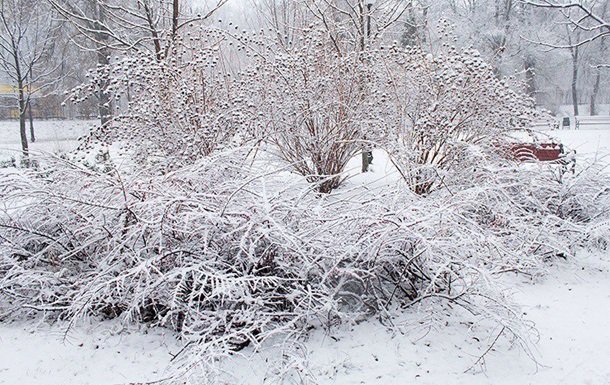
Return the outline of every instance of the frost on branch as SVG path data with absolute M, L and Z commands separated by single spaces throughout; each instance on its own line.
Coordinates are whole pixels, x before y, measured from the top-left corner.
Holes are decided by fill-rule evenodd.
M 491 68 L 472 50 L 447 47 L 437 54 L 430 54 L 419 48 L 382 47 L 355 52 L 340 53 L 322 29 L 311 26 L 298 41 L 286 48 L 272 46 L 257 56 L 255 65 L 245 71 L 239 81 L 244 109 L 248 111 L 258 137 L 263 137 L 295 171 L 317 185 L 319 192 L 330 192 L 341 184 L 345 165 L 364 147 L 374 143 L 388 151 L 410 189 L 419 194 L 426 194 L 463 177 L 468 170 L 496 155 L 507 131 L 525 128 L 536 114 L 532 99 L 510 87 L 506 82 L 496 78 Z
M 1 229 L 4 243 L 0 270 L 2 299 L 10 303 L 11 311 L 44 311 L 75 319 L 90 315 L 119 316 L 128 321 L 152 322 L 179 330 L 185 338 L 198 343 L 201 349 L 227 353 L 251 343 L 258 343 L 277 333 L 291 333 L 313 323 L 338 316 L 342 281 L 336 278 L 340 258 L 324 251 L 331 239 L 310 221 L 307 212 L 319 204 L 317 200 L 302 194 L 308 190 L 306 183 L 290 188 L 267 187 L 264 178 L 250 178 L 238 160 L 245 158 L 242 152 L 234 152 L 198 161 L 194 165 L 160 176 L 141 172 L 131 175 L 118 172 L 103 174 L 63 160 L 47 160 L 51 165 L 40 174 L 30 171 L 12 174 L 1 187 L 3 201 L 13 208 L 2 213 Z M 25 205 L 17 206 L 25 193 L 29 198 Z M 345 307 L 343 311 L 348 314 L 357 308 Z

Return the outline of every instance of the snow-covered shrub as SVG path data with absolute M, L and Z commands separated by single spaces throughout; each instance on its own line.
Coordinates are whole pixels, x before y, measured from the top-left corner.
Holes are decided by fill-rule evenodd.
M 17 314 L 30 310 L 53 312 L 75 320 L 87 315 L 122 317 L 127 321 L 150 322 L 178 329 L 187 340 L 197 343 L 192 355 L 212 357 L 228 354 L 250 343 L 257 344 L 273 336 L 304 332 L 309 326 L 332 325 L 381 312 L 389 316 L 397 303 L 406 307 L 433 299 L 458 303 L 472 310 L 483 305 L 472 298 L 494 302 L 499 308 L 491 312 L 499 319 L 511 321 L 501 304 L 504 296 L 489 282 L 492 268 L 485 268 L 481 260 L 491 248 L 479 229 L 468 223 L 459 225 L 459 211 L 447 210 L 446 203 L 392 191 L 362 202 L 333 196 L 318 198 L 308 193 L 308 184 L 285 176 L 253 175 L 239 162 L 244 156 L 236 152 L 211 157 L 162 176 L 140 172 L 132 175 L 119 172 L 104 173 L 60 159 L 46 161 L 44 171 L 22 170 L 9 175 L 0 184 L 1 198 L 6 208 L 1 215 L 3 250 L 0 265 L 0 301 Z
M 604 178 L 593 166 L 549 185 L 557 170 L 544 166 L 480 167 L 454 191 L 443 189 L 424 198 L 405 189 L 383 187 L 364 196 L 350 191 L 319 196 L 309 193 L 310 186 L 302 178 L 245 167 L 246 149 L 205 157 L 192 165 L 159 176 L 155 170 L 101 172 L 63 159 L 46 159 L 41 170 L 16 170 L 0 179 L 2 253 L 0 259 L 0 313 L 18 315 L 25 311 L 50 312 L 75 320 L 88 315 L 122 318 L 125 322 L 149 322 L 179 330 L 191 348 L 186 350 L 181 361 L 186 369 L 196 362 L 214 365 L 216 359 L 250 344 L 259 344 L 273 337 L 302 335 L 309 328 L 351 322 L 376 314 L 391 318 L 400 307 L 425 306 L 433 315 L 447 303 L 461 305 L 479 322 L 493 321 L 525 347 L 529 330 L 495 278 L 505 272 L 539 273 L 548 257 L 573 255 L 575 248 L 600 241 L 591 237 L 610 207 Z M 576 215 L 564 215 L 553 202 L 560 196 L 568 204 Z
M 433 312 L 448 303 L 461 305 L 478 321 L 493 320 L 525 347 L 528 329 L 495 278 L 505 272 L 539 273 L 548 257 L 572 255 L 576 247 L 608 244 L 609 179 L 595 165 L 571 174 L 560 167 L 535 164 L 523 166 L 493 157 L 496 143 L 508 129 L 524 124 L 529 117 L 529 101 L 495 79 L 474 52 L 451 49 L 437 57 L 416 49 L 389 48 L 343 56 L 336 54 L 315 29 L 292 51 L 272 56 L 259 55 L 260 63 L 233 83 L 217 67 L 214 44 L 200 50 L 175 51 L 166 61 L 129 57 L 101 70 L 100 76 L 112 76 L 111 92 L 129 89 L 128 112 L 97 133 L 104 142 L 117 141 L 132 150 L 131 155 L 145 163 L 161 158 L 161 164 L 131 170 L 117 169 L 107 152 L 99 157 L 97 165 L 71 162 L 68 158 L 43 160 L 39 169 L 8 171 L 0 181 L 0 315 L 47 311 L 75 321 L 90 315 L 163 325 L 179 331 L 189 347 L 181 357 L 184 370 L 201 363 L 212 364 L 249 344 L 258 345 L 277 336 L 302 336 L 309 328 L 359 320 L 374 314 L 389 321 L 400 307 L 427 306 Z M 360 148 L 363 139 L 378 140 L 387 147 L 410 189 L 384 187 L 366 194 L 343 191 L 330 194 L 310 194 L 310 182 L 321 192 L 330 192 L 341 182 L 344 165 Z M 220 151 L 247 117 L 255 135 L 267 139 L 303 178 L 283 173 L 259 158 L 252 162 L 247 148 Z
M 593 161 L 583 160 L 572 172 L 566 167 L 548 166 L 540 165 L 540 167 L 547 168 L 546 172 L 532 172 L 530 183 L 531 192 L 525 195 L 526 199 L 530 200 L 530 206 L 535 207 L 541 215 L 552 216 L 573 224 L 572 231 L 581 235 L 573 241 L 575 246 L 601 247 L 605 249 L 610 241 L 610 187 L 610 176 L 607 158 L 601 157 Z
M 106 125 L 91 133 L 89 143 L 101 140 L 106 144 L 117 142 L 138 162 L 155 164 L 161 169 L 173 169 L 184 164 L 191 164 L 198 159 L 231 142 L 243 119 L 233 105 L 232 80 L 225 67 L 223 51 L 227 38 L 222 31 L 209 28 L 200 28 L 186 33 L 175 40 L 167 56 L 161 59 L 152 53 L 144 52 L 129 53 L 122 57 L 117 57 L 110 65 L 92 70 L 89 74 L 90 82 L 74 90 L 74 101 L 85 100 L 95 93 L 100 82 L 108 84 L 105 92 L 110 95 L 115 107 L 115 117 Z
M 78 319 L 87 315 L 100 315 L 153 323 L 174 328 L 204 351 L 226 354 L 279 333 L 290 333 L 310 325 L 350 316 L 358 308 L 339 305 L 342 279 L 337 278 L 339 259 L 325 249 L 334 242 L 331 233 L 320 232 L 319 222 L 312 222 L 311 214 L 319 203 L 315 197 L 307 195 L 309 184 L 286 185 L 276 181 L 268 187 L 264 176 L 250 176 L 240 161 L 246 157 L 238 151 L 202 159 L 191 166 L 161 175 L 143 170 L 130 174 L 117 171 L 104 173 L 61 159 L 46 159 L 44 171 L 22 170 L 2 179 L 0 190 L 5 209 L 0 216 L 3 243 L 0 267 L 0 301 L 17 314 L 30 310 L 55 312 L 65 318 Z
M 325 30 L 313 27 L 304 31 L 300 40 L 287 48 L 278 46 L 276 52 L 271 48 L 257 58 L 258 62 L 243 74 L 240 82 L 243 90 L 245 108 L 251 111 L 253 125 L 258 134 L 274 145 L 281 159 L 290 164 L 294 171 L 316 184 L 318 191 L 328 193 L 340 185 L 344 178 L 343 171 L 348 161 L 362 149 L 363 142 L 377 120 L 373 106 L 376 101 L 371 98 L 372 79 L 371 74 L 372 69 L 360 52 L 339 53 Z
M 449 47 L 436 54 L 428 53 L 420 48 L 409 48 L 403 49 L 393 46 L 382 53 L 380 60 L 386 71 L 377 71 L 380 85 L 386 84 L 382 91 L 387 99 L 389 108 L 384 117 L 386 121 L 386 132 L 382 144 L 388 151 L 406 183 L 416 193 L 425 194 L 465 177 L 481 163 L 487 163 L 502 141 L 507 131 L 524 128 L 535 114 L 533 100 L 523 94 L 513 90 L 503 81 L 496 78 L 490 66 L 486 64 L 475 50 Z
M 244 109 L 249 111 L 258 136 L 264 136 L 294 170 L 318 185 L 319 191 L 329 192 L 338 186 L 345 166 L 363 147 L 373 142 L 387 149 L 410 189 L 419 194 L 425 194 L 467 176 L 470 169 L 494 156 L 498 151 L 507 131 L 524 128 L 536 114 L 533 100 L 523 93 L 513 90 L 507 82 L 496 78 L 491 67 L 484 62 L 475 50 L 447 47 L 434 55 L 416 47 L 401 48 L 395 45 L 354 52 L 340 53 L 325 32 L 312 27 L 306 31 L 301 39 L 287 48 L 263 49 L 255 65 L 243 73 L 240 80 Z
M 155 321 L 170 324 L 186 331 L 207 320 L 209 311 L 266 307 L 266 299 L 288 316 L 304 295 L 313 295 L 316 303 L 328 312 L 343 306 L 351 310 L 365 306 L 367 313 L 378 308 L 377 298 L 385 298 L 381 287 L 372 291 L 365 282 L 378 279 L 387 258 L 379 258 L 379 265 L 372 250 L 388 240 L 376 233 L 377 226 L 391 234 L 393 259 L 414 258 L 421 235 L 419 227 L 408 225 L 428 206 L 409 209 L 406 201 L 401 201 L 406 217 L 379 209 L 387 197 L 360 210 L 350 209 L 352 201 L 328 202 L 307 195 L 300 188 L 275 182 L 267 186 L 264 178 L 247 176 L 233 154 L 200 161 L 195 165 L 159 177 L 141 172 L 134 175 L 98 172 L 60 159 L 43 171 L 23 171 L 12 174 L 2 182 L 2 200 L 9 208 L 2 213 L 3 238 L 8 252 L 3 254 L 2 277 L 3 293 L 13 296 L 12 301 L 50 308 L 57 306 L 69 316 L 103 312 L 115 314 L 124 313 L 138 320 L 145 308 L 154 307 Z M 407 234 L 389 230 L 402 220 Z M 410 268 L 427 270 L 414 259 Z M 419 290 L 414 290 L 411 297 L 419 296 Z M 218 308 L 207 308 L 217 302 Z

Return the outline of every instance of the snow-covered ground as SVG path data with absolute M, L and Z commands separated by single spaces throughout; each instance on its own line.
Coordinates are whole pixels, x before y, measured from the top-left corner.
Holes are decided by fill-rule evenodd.
M 403 320 L 395 320 L 396 331 L 391 331 L 375 320 L 346 329 L 337 329 L 328 334 L 324 331 L 318 331 L 302 344 L 302 357 L 291 357 L 289 364 L 300 369 L 303 376 L 320 384 L 368 384 L 391 385 L 414 384 L 473 384 L 598 385 L 610 383 L 610 331 L 607 326 L 610 315 L 610 259 L 608 255 L 585 255 L 576 261 L 561 263 L 551 268 L 549 274 L 540 281 L 533 283 L 522 277 L 511 277 L 516 297 L 528 319 L 537 330 L 538 337 L 534 344 L 534 360 L 504 339 L 500 339 L 482 362 L 469 369 L 495 338 L 495 334 L 477 334 L 455 314 L 446 316 L 445 327 L 430 330 L 419 327 L 412 313 Z M 122 330 L 114 322 L 90 325 L 81 325 L 65 333 L 66 325 L 26 324 L 0 324 L 0 384 L 15 385 L 120 384 L 146 382 L 165 378 L 173 354 L 179 353 L 180 345 L 171 332 L 145 328 Z M 232 384 L 263 384 L 271 369 L 265 364 L 278 358 L 279 352 L 272 349 L 260 354 L 246 350 L 244 354 L 254 356 L 249 362 L 242 358 L 226 364 L 224 369 L 233 376 Z
M 34 121 L 36 142 L 30 144 L 30 150 L 36 152 L 54 153 L 72 151 L 78 146 L 78 139 L 90 130 L 90 128 L 99 123 L 99 121 Z M 18 121 L 0 121 L 0 161 L 6 161 L 12 157 L 17 158 L 21 150 L 21 146 Z M 28 132 L 28 141 L 30 137 L 29 122 L 26 127 Z
M 610 151 L 610 129 L 606 130 L 561 130 L 547 132 L 552 136 L 557 138 L 569 149 L 576 150 L 577 154 L 588 157 L 594 157 L 599 155 L 608 154 Z
M 246 349 L 242 352 L 249 360 L 239 356 L 224 366 L 230 384 L 252 384 L 273 383 L 270 379 L 275 378 L 271 362 L 285 362 L 278 370 L 294 369 L 293 384 L 300 377 L 319 384 L 522 384 L 551 385 L 610 384 L 610 327 L 610 252 L 579 255 L 576 259 L 555 262 L 545 277 L 532 280 L 526 276 L 509 276 L 504 279 L 535 331 L 532 336 L 532 358 L 503 337 L 494 342 L 497 331 L 478 330 L 462 320 L 457 311 L 447 311 L 433 329 L 417 322 L 423 318 L 413 309 L 402 318 L 393 320 L 395 327 L 391 330 L 375 320 L 330 331 L 316 330 L 299 348 L 300 355 L 281 359 L 282 352 L 274 348 L 258 353 Z M 172 332 L 142 326 L 123 331 L 116 323 L 97 323 L 76 326 L 67 331 L 65 323 L 49 326 L 44 323 L 10 324 L 0 323 L 0 384 L 17 385 L 117 384 L 149 382 L 166 377 L 173 355 L 180 351 L 181 345 Z M 549 134 L 560 139 L 569 149 L 576 149 L 578 158 L 597 156 L 610 148 L 610 131 L 581 131 L 554 131 Z M 72 141 L 88 128 L 88 122 L 49 122 L 38 124 L 40 151 L 53 151 L 52 144 L 67 149 L 72 148 Z M 380 179 L 392 170 L 385 157 L 376 153 L 372 173 L 356 176 L 349 182 L 354 186 Z M 0 123 L 1 147 L 18 148 L 18 137 L 6 130 L 18 127 L 13 123 Z M 351 172 L 357 174 L 358 162 L 354 161 Z M 191 378 L 183 383 L 196 384 L 198 380 Z M 478 360 L 492 344 L 492 348 L 483 359 Z
M 67 325 L 55 325 L 51 327 L 43 323 L 38 324 L 0 324 L 0 384 L 65 385 L 73 384 L 84 385 L 120 384 L 132 382 L 151 381 L 164 375 L 163 370 L 169 362 L 170 353 L 179 351 L 178 342 L 171 333 L 167 334 L 162 330 L 156 329 L 133 331 L 126 331 L 116 324 L 109 323 L 77 327 L 66 332 Z

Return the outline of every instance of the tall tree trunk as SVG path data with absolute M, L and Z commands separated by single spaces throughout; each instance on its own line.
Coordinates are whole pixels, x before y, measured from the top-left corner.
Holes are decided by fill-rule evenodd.
M 568 44 L 570 47 L 570 51 L 572 62 L 572 78 L 571 87 L 572 101 L 574 116 L 579 116 L 578 100 L 579 101 L 577 85 L 578 81 L 578 71 L 579 49 L 578 45 L 573 43 L 570 27 L 566 25 L 566 30 L 567 34 Z M 578 29 L 576 35 L 575 41 L 578 42 L 580 41 L 580 34 Z
M 27 136 L 26 123 L 26 109 L 27 105 L 25 97 L 24 85 L 22 80 L 18 80 L 18 100 L 19 112 L 20 134 L 22 151 L 26 164 L 28 163 L 29 155 L 29 148 Z
M 601 78 L 601 71 L 598 69 L 593 87 L 593 88 L 590 100 L 590 115 L 593 116 L 598 114 L 596 101 L 600 86 Z
M 174 40 L 176 36 L 178 29 L 179 23 L 178 25 L 179 19 L 179 0 L 173 0 L 172 11 L 172 40 Z
M 535 61 L 533 57 L 529 55 L 526 55 L 524 61 L 525 78 L 526 84 L 526 92 L 530 97 L 534 97 L 536 92 L 535 73 Z
M 161 43 L 159 34 L 154 19 L 154 12 L 147 2 L 143 2 L 144 11 L 146 16 L 148 26 L 150 30 L 153 41 L 155 51 L 155 55 L 158 61 L 161 61 L 163 55 L 161 47 Z
M 19 113 L 20 135 L 22 151 L 24 158 L 25 164 L 29 166 L 29 148 L 26 127 L 26 109 L 27 105 L 24 78 L 22 75 L 21 64 L 19 58 L 18 48 L 14 46 L 13 49 L 12 56 L 14 60 L 15 73 L 17 81 L 18 103 Z
M 166 59 L 169 55 L 170 49 L 173 49 L 174 43 L 177 36 L 178 30 L 180 26 L 179 24 L 179 20 L 180 0 L 172 0 L 172 10 L 171 29 L 170 42 L 166 45 L 165 50 L 164 56 Z
M 504 22 L 503 20 L 504 25 L 503 30 L 501 43 L 501 47 L 505 49 L 507 43 L 509 31 L 510 31 L 511 14 L 513 6 L 513 4 L 512 0 L 506 0 L 504 6 Z
M 365 34 L 366 36 L 366 44 L 370 44 L 371 20 L 371 11 L 372 3 L 366 3 L 366 14 L 365 16 L 363 0 L 359 1 L 359 2 L 359 9 L 361 13 L 361 41 L 360 48 L 363 52 L 365 48 Z M 367 172 L 372 159 L 372 148 L 365 144 L 362 150 L 362 172 Z M 365 136 L 363 139 L 367 139 Z
M 30 128 L 30 142 L 33 143 L 36 141 L 34 128 L 33 117 L 32 104 L 30 99 L 27 104 L 28 115 Z
M 109 85 L 109 79 L 104 79 L 100 81 L 98 93 L 99 112 L 101 124 L 102 126 L 106 126 L 111 120 L 113 115 L 112 110 L 110 97 L 107 92 L 107 89 Z M 109 51 L 108 47 L 98 47 L 98 62 L 101 66 L 105 66 L 109 64 Z
M 599 92 L 601 80 L 601 75 L 602 69 L 597 67 L 597 72 L 595 78 L 595 83 L 594 81 L 590 102 L 590 116 L 597 115 L 597 97 Z M 600 43 L 599 52 L 600 57 L 605 58 L 606 56 L 606 47 L 604 38 L 599 39 Z M 602 11 L 602 15 L 606 14 L 608 3 L 605 3 Z
M 97 0 L 94 7 L 96 7 L 97 19 L 95 22 L 97 59 L 99 66 L 103 67 L 110 64 L 110 50 L 108 41 L 110 38 L 109 33 L 105 24 L 106 20 L 104 7 Z M 104 79 L 99 83 L 98 98 L 98 105 L 101 125 L 105 127 L 112 118 L 113 114 L 112 110 L 110 97 L 107 92 L 109 81 L 108 79 Z
M 421 28 L 423 32 L 420 35 L 420 39 L 421 41 L 420 43 L 423 47 L 427 42 L 427 36 L 428 16 L 428 11 L 429 5 L 426 1 L 422 6 L 423 6 L 422 13 L 422 19 Z
M 575 116 L 579 116 L 578 99 L 579 101 L 578 94 L 577 84 L 578 78 L 578 60 L 579 50 L 578 46 L 576 46 L 571 48 L 572 66 L 572 80 L 571 85 L 572 97 L 573 111 Z

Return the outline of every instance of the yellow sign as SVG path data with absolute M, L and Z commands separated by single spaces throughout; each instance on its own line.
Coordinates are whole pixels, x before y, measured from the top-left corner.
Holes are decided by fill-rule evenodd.
M 17 87 L 15 86 L 10 85 L 0 84 L 0 95 L 13 95 L 17 94 Z M 24 92 L 28 93 L 28 86 L 24 86 Z M 35 89 L 34 89 L 33 93 L 39 93 L 39 90 Z

